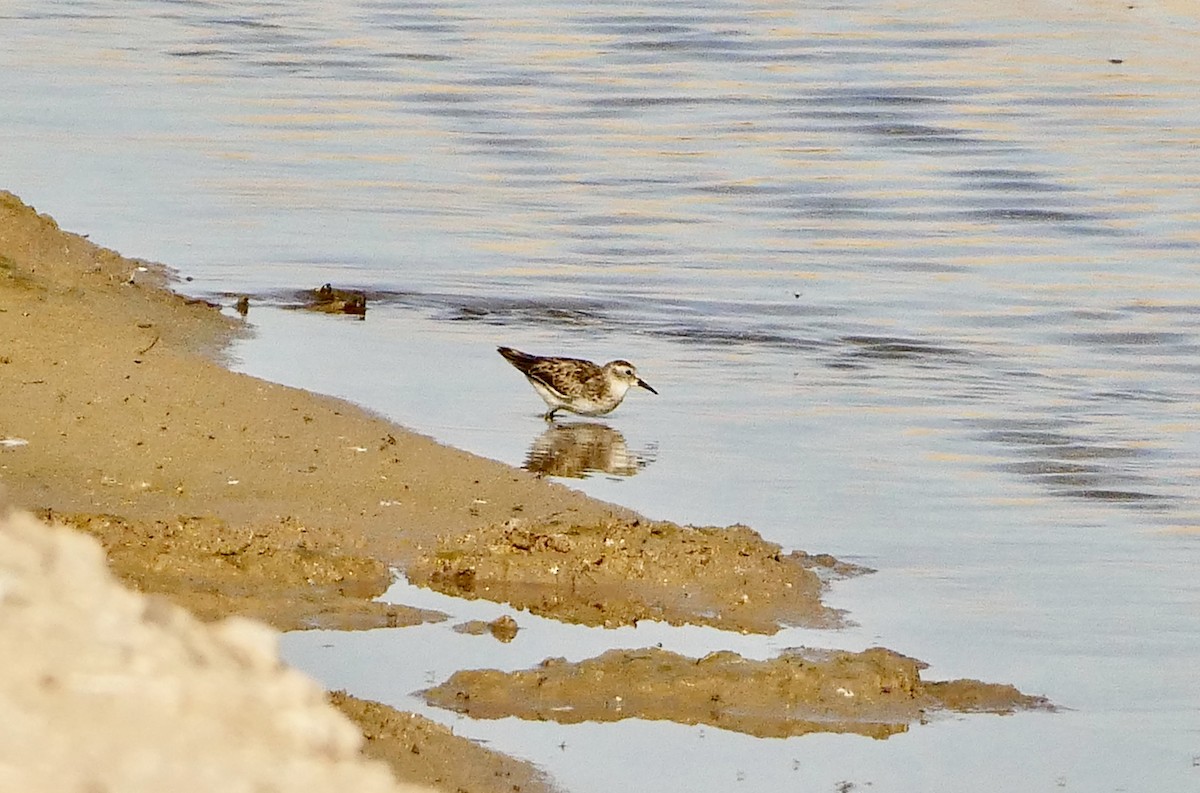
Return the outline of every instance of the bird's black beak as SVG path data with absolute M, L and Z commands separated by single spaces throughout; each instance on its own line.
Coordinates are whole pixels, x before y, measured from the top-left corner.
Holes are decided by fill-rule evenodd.
M 644 381 L 640 379 L 637 380 L 637 385 L 657 395 L 658 393 L 656 390 Z

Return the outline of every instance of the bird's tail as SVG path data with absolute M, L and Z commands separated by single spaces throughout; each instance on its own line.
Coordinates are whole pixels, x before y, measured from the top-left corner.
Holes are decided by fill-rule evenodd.
M 503 357 L 519 370 L 524 371 L 528 369 L 530 365 L 536 361 L 536 357 L 512 348 L 501 346 L 496 349 Z

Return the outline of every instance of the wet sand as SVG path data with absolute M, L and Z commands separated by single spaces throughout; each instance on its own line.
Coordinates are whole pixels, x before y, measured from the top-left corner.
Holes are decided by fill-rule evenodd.
M 111 571 L 129 588 L 163 596 L 207 621 L 249 616 L 281 629 L 394 627 L 444 616 L 376 602 L 397 566 L 417 582 L 465 597 L 485 597 L 566 621 L 608 627 L 649 619 L 768 634 L 784 625 L 836 626 L 843 617 L 820 602 L 830 578 L 862 572 L 828 558 L 785 551 L 745 527 L 696 529 L 648 519 L 521 470 L 451 449 L 344 402 L 229 372 L 220 362 L 224 345 L 247 327 L 212 305 L 170 292 L 170 272 L 158 265 L 127 259 L 59 228 L 9 194 L 0 193 L 0 404 L 0 477 L 9 503 L 90 535 L 104 548 Z M 469 741 L 444 739 L 433 727 L 406 733 L 396 727 L 410 717 L 337 701 L 372 739 L 369 751 L 378 757 L 405 751 L 447 761 L 414 767 L 389 757 L 391 767 L 410 781 L 447 786 L 446 765 L 479 769 L 473 790 L 512 790 L 514 769 L 495 771 L 493 757 Z M 1009 708 L 1040 705 L 1012 689 Z M 705 720 L 692 712 L 667 715 L 687 724 Z M 536 789 L 537 773 L 526 770 L 522 790 Z M 877 723 L 880 715 L 866 707 L 854 717 Z
M 441 540 L 418 558 L 406 569 L 411 582 L 455 596 L 502 601 L 532 613 L 579 624 L 612 628 L 650 619 L 674 625 L 705 625 L 738 631 L 771 634 L 783 626 L 837 627 L 843 615 L 823 605 L 820 597 L 830 577 L 869 571 L 796 553 L 784 554 L 779 546 L 765 541 L 748 527 L 682 527 L 668 522 L 613 520 L 594 524 L 560 521 L 531 526 L 517 519 Z
M 705 724 L 761 737 L 783 738 L 815 732 L 853 733 L 884 739 L 942 712 L 982 712 L 1006 714 L 1025 709 L 1050 708 L 1048 701 L 1023 695 L 1011 686 L 961 680 L 929 683 L 921 679 L 922 662 L 879 647 L 859 652 L 794 650 L 765 661 L 750 660 L 727 650 L 696 659 L 654 647 L 640 650 L 613 650 L 579 663 L 549 658 L 535 669 L 506 673 L 493 670 L 459 671 L 444 683 L 424 692 L 427 702 L 478 718 L 494 719 L 516 716 L 522 719 L 566 723 L 619 721 L 628 718 Z

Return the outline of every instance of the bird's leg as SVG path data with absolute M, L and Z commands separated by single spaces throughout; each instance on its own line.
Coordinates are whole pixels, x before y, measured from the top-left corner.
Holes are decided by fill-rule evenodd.
M 551 409 L 543 415 L 544 420 L 552 423 L 554 420 L 554 414 L 559 408 L 556 407 Z

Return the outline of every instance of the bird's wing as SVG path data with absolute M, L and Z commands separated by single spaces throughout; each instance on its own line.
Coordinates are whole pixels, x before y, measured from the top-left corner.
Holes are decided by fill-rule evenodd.
M 564 397 L 573 397 L 583 394 L 587 382 L 603 375 L 602 369 L 594 363 L 582 359 L 564 358 L 540 358 L 523 371 L 527 377 L 536 380 Z

